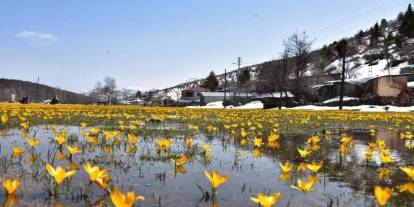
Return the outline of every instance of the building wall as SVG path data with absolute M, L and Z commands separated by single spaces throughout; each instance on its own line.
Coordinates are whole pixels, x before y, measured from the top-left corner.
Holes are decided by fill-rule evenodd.
M 204 105 L 208 103 L 219 101 L 223 101 L 224 99 L 224 97 L 220 96 L 201 96 L 200 99 L 201 104 Z M 229 100 L 229 97 L 227 97 L 227 100 Z
M 382 97 L 396 97 L 406 88 L 407 84 L 407 77 L 403 76 L 384 76 L 373 80 L 373 89 L 375 94 Z

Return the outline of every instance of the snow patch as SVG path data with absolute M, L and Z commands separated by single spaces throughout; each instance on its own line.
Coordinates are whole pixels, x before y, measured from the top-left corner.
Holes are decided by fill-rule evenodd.
M 389 105 L 385 106 L 371 105 L 360 105 L 358 106 L 346 106 L 342 108 L 345 110 L 351 110 L 365 112 L 414 112 L 414 106 L 405 107 L 401 107 Z M 323 106 L 308 105 L 304 106 L 301 106 L 287 109 L 290 110 L 317 110 L 321 111 L 332 110 L 338 110 L 338 106 Z
M 255 101 L 251 102 L 241 106 L 235 107 L 237 109 L 263 109 L 263 103 L 260 101 Z
M 340 101 L 340 97 L 338 96 L 336 97 L 335 97 L 331 99 L 329 99 L 323 102 L 323 103 L 328 104 L 326 103 L 338 102 Z M 343 97 L 343 101 L 359 100 L 359 99 L 355 97 L 351 97 L 345 96 Z

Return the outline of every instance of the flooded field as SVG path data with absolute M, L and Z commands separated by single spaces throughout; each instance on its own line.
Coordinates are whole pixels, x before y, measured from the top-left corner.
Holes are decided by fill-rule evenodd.
M 60 106 L 53 108 L 38 106 L 25 107 L 12 105 L 3 105 L 1 114 L 2 125 L 0 145 L 0 173 L 2 180 L 17 180 L 19 184 L 15 191 L 8 194 L 4 191 L 0 195 L 0 201 L 6 206 L 114 206 L 184 206 L 253 206 L 312 206 L 414 206 L 414 169 L 414 165 L 413 114 L 389 113 L 326 112 L 287 111 L 283 112 L 258 110 L 245 111 L 227 110 L 191 110 L 168 108 Z M 128 192 L 134 192 L 133 200 L 123 197 Z M 57 167 L 62 167 L 64 172 L 60 177 Z M 257 196 L 262 193 L 271 197 Z

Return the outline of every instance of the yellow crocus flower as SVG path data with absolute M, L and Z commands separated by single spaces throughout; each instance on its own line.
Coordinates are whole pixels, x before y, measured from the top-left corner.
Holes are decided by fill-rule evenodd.
M 389 151 L 387 150 L 383 150 L 380 154 L 380 158 L 382 163 L 384 164 L 393 163 L 394 161 L 390 154 L 389 155 Z
M 403 192 L 407 191 L 412 194 L 414 194 L 414 183 L 410 182 L 409 182 L 407 183 L 406 183 L 402 185 L 400 185 L 400 192 Z
M 89 176 L 90 181 L 94 182 L 100 187 L 103 189 L 106 189 L 108 184 L 109 178 L 108 172 L 104 169 L 102 169 L 98 166 L 91 166 L 90 163 L 86 163 L 84 167 L 85 170 Z
M 19 157 L 24 153 L 24 149 L 21 147 L 13 147 L 12 152 L 12 156 L 15 157 Z
M 277 192 L 269 196 L 265 195 L 263 192 L 259 192 L 261 193 L 258 193 L 258 197 L 256 198 L 252 197 L 250 198 L 253 202 L 258 203 L 262 206 L 265 207 L 270 207 L 276 204 L 278 201 L 280 197 L 281 193 L 279 192 Z
M 393 192 L 393 190 L 394 189 L 385 187 L 383 188 L 379 186 L 376 186 L 375 189 L 375 194 L 376 200 L 379 206 L 385 206 L 386 202 L 387 203 L 391 196 Z
M 81 149 L 80 151 L 79 147 L 75 146 L 74 147 L 68 146 L 66 146 L 67 149 L 71 155 L 73 155 L 81 153 Z
M 64 134 L 60 133 L 62 134 L 57 135 L 59 136 L 54 137 L 54 139 L 58 145 L 62 145 L 66 142 L 66 138 L 65 138 Z
M 255 146 L 260 148 L 263 144 L 263 142 L 261 138 L 255 138 L 252 140 L 254 145 Z
M 30 146 L 33 147 L 37 146 L 40 142 L 40 141 L 35 138 L 28 138 L 27 141 Z
M 408 177 L 412 180 L 414 180 L 414 166 L 407 166 L 405 167 L 400 167 L 400 168 L 403 172 L 407 174 Z
M 291 171 L 292 167 L 292 166 L 291 164 L 287 162 L 284 164 L 281 162 L 279 162 L 279 165 L 282 171 L 282 173 L 287 173 Z
M 291 185 L 291 188 L 296 189 L 301 192 L 305 192 L 315 190 L 315 189 L 311 187 L 314 185 L 314 180 L 311 180 L 311 179 L 306 182 L 304 182 L 300 179 L 298 179 L 297 184 L 297 186 Z
M 221 176 L 217 170 L 216 170 L 212 172 L 204 171 L 205 176 L 207 177 L 211 184 L 212 189 L 217 189 L 218 187 L 228 181 L 228 176 L 226 175 Z
M 308 169 L 314 173 L 316 173 L 322 168 L 323 164 L 322 162 L 318 163 L 314 162 L 310 164 L 307 163 L 306 165 L 307 169 Z
M 55 169 L 54 167 L 49 164 L 47 164 L 46 167 L 47 172 L 53 177 L 58 185 L 64 181 L 65 179 L 74 175 L 75 175 L 76 171 L 70 171 L 66 172 L 61 166 L 59 166 Z
M 3 182 L 3 186 L 6 191 L 7 194 L 10 195 L 14 194 L 15 191 L 19 188 L 20 184 L 19 180 L 15 179 L 16 180 L 4 179 Z
M 210 145 L 206 143 L 203 145 L 203 151 L 206 153 L 210 152 L 211 150 L 212 152 L 212 149 Z
M 307 156 L 312 152 L 307 149 L 303 149 L 297 148 L 297 152 L 298 151 L 301 158 L 303 159 L 307 157 Z
M 111 200 L 115 207 L 130 207 L 134 206 L 135 202 L 144 200 L 146 199 L 142 196 L 135 196 L 135 194 L 133 191 L 129 192 L 125 195 L 116 187 L 111 193 Z

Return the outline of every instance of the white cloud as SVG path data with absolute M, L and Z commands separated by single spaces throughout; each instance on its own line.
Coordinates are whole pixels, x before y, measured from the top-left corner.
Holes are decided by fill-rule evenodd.
M 32 31 L 28 31 L 24 30 L 16 34 L 16 37 L 25 39 L 33 41 L 54 41 L 58 40 L 57 36 L 53 35 L 55 34 L 40 32 Z

